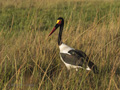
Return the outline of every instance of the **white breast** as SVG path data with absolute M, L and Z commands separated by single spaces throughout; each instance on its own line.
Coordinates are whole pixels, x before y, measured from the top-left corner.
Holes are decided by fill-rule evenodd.
M 73 50 L 75 49 L 73 48 L 72 48 L 63 43 L 59 46 L 60 52 L 61 53 L 68 53 L 68 51 Z

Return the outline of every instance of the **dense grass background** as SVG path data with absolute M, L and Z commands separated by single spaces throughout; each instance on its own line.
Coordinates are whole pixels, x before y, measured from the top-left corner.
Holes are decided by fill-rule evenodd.
M 0 1 L 0 89 L 13 90 L 19 89 L 22 90 L 34 90 L 38 89 L 43 90 L 107 90 L 116 90 L 120 89 L 120 1 L 114 0 L 116 1 L 104 1 L 96 0 L 98 1 L 78 0 L 71 0 L 67 1 L 61 0 L 9 0 L 5 1 Z M 64 17 L 65 21 L 63 36 L 63 42 L 70 46 L 83 51 L 87 54 L 94 63 L 98 66 L 99 70 L 99 74 L 95 75 L 93 72 L 80 69 L 79 72 L 72 70 L 68 72 L 65 66 L 61 61 L 59 57 L 59 51 L 57 43 L 58 30 L 50 37 L 48 37 L 49 32 L 51 31 L 55 24 L 58 17 Z

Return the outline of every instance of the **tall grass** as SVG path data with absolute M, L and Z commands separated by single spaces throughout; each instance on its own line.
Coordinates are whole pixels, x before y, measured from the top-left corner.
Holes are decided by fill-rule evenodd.
M 29 0 L 21 1 L 19 0 L 15 1 L 0 1 L 1 6 L 0 7 L 0 89 L 11 90 L 21 89 L 26 90 L 36 89 L 43 90 L 95 90 L 116 90 L 120 89 L 120 2 L 116 1 L 97 1 L 77 0 L 71 1 L 51 0 L 53 1 L 48 0 L 44 1 L 38 0 L 32 1 L 34 0 Z M 65 20 L 63 35 L 63 42 L 70 46 L 83 51 L 88 55 L 92 62 L 93 62 L 97 65 L 100 73 L 96 76 L 93 72 L 80 69 L 77 73 L 75 70 L 67 71 L 65 66 L 62 62 L 59 57 L 59 51 L 57 43 L 58 30 L 50 37 L 48 37 L 49 32 L 51 31 L 55 24 L 56 20 L 59 16 L 63 17 Z

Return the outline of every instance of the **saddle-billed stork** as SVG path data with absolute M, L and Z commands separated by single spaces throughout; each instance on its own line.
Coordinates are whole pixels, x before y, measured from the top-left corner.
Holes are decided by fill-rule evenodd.
M 50 31 L 49 37 L 59 26 L 60 28 L 58 38 L 58 43 L 60 51 L 60 57 L 62 61 L 66 66 L 69 71 L 71 68 L 75 68 L 76 70 L 77 72 L 79 68 L 83 68 L 87 70 L 91 70 L 92 69 L 94 73 L 96 73 L 97 75 L 98 71 L 97 66 L 92 62 L 90 61 L 88 57 L 83 51 L 77 50 L 68 46 L 62 42 L 62 33 L 64 25 L 64 19 L 61 17 L 60 16 L 57 20 L 57 22 L 55 26 L 51 32 Z

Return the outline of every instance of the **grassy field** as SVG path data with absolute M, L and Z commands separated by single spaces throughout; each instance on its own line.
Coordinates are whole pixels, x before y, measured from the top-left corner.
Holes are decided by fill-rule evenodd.
M 120 89 L 120 1 L 116 0 L 108 1 L 102 1 L 98 0 L 94 1 L 84 0 L 9 0 L 5 1 L 0 1 L 0 89 L 7 90 L 51 90 L 116 90 Z M 65 22 L 63 34 L 63 42 L 70 46 L 83 51 L 89 56 L 91 61 L 97 65 L 99 70 L 99 74 L 97 75 L 90 71 L 80 69 L 77 73 L 74 69 L 68 72 L 65 66 L 62 62 L 59 57 L 59 49 L 57 44 L 58 30 L 50 37 L 48 37 L 49 32 L 50 32 L 56 23 L 57 18 L 61 16 L 64 18 Z

